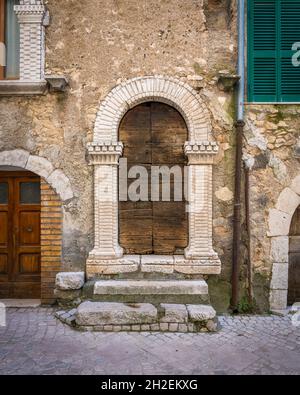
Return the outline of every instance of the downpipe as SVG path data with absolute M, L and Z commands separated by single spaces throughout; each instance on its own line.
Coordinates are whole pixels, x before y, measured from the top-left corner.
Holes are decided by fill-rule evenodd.
M 238 0 L 238 71 L 239 81 L 237 87 L 237 119 L 235 124 L 236 136 L 236 147 L 235 170 L 235 183 L 234 206 L 233 229 L 233 244 L 232 267 L 232 275 L 231 282 L 232 286 L 231 303 L 231 309 L 234 313 L 238 311 L 239 297 L 239 279 L 240 273 L 241 251 L 241 195 L 242 173 L 242 154 L 244 130 L 244 110 L 245 78 L 245 0 Z

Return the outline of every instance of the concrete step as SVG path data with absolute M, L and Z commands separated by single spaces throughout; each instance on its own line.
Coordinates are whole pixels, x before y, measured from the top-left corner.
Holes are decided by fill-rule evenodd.
M 134 303 L 154 303 L 152 304 L 167 303 L 196 304 L 207 303 L 209 302 L 208 289 L 207 283 L 203 280 L 99 280 L 94 283 L 92 295 L 92 299 L 99 301 Z

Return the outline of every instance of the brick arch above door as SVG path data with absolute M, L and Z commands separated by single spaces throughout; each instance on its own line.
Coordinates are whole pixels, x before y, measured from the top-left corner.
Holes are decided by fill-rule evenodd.
M 26 170 L 40 176 L 41 190 L 41 224 L 40 228 L 41 250 L 41 303 L 48 304 L 55 301 L 54 292 L 55 278 L 56 274 L 61 270 L 62 254 L 62 239 L 63 217 L 64 204 L 67 204 L 74 196 L 69 179 L 60 169 L 54 169 L 53 165 L 45 158 L 34 155 L 32 155 L 27 151 L 20 149 L 5 151 L 0 152 L 0 170 L 5 167 L 14 170 L 14 168 Z
M 190 86 L 186 83 L 173 77 L 163 76 L 145 76 L 128 80 L 112 89 L 100 105 L 97 115 L 94 128 L 94 142 L 117 142 L 119 125 L 122 118 L 128 111 L 137 105 L 147 101 L 153 101 L 162 102 L 176 108 L 182 115 L 188 127 L 190 141 L 203 141 L 212 140 L 211 129 L 211 124 L 208 110 L 205 103 L 199 94 Z
M 66 175 L 59 169 L 54 169 L 54 168 L 50 161 L 43 157 L 30 154 L 28 151 L 21 149 L 16 149 L 14 150 L 6 150 L 0 152 L 0 166 L 9 166 L 18 167 L 32 172 L 36 174 L 45 179 L 45 180 L 56 192 L 60 197 L 61 201 L 64 202 L 74 197 L 70 181 Z

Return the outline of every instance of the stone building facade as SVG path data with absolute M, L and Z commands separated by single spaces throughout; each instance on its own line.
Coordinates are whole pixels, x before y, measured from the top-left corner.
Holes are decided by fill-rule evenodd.
M 45 304 L 56 300 L 53 291 L 56 272 L 85 272 L 89 281 L 96 277 L 114 279 L 146 279 L 160 275 L 180 280 L 203 279 L 207 281 L 211 303 L 219 311 L 226 311 L 230 304 L 232 259 L 232 236 L 235 160 L 235 87 L 223 84 L 236 74 L 237 50 L 237 0 L 232 0 L 142 1 L 108 0 L 62 1 L 21 0 L 15 9 L 20 25 L 20 80 L 0 80 L 0 171 L 25 169 L 41 177 L 42 196 L 41 207 L 41 241 L 41 295 Z M 187 155 L 193 205 L 202 207 L 189 213 L 189 245 L 184 255 L 157 256 L 123 255 L 118 238 L 118 162 L 123 153 L 123 144 L 118 138 L 118 129 L 123 115 L 143 102 L 162 102 L 178 110 L 187 125 L 189 136 L 184 148 Z M 300 202 L 299 137 L 299 105 L 258 105 L 246 103 L 244 150 L 244 162 L 249 171 L 251 254 L 254 300 L 259 311 L 286 308 L 288 287 L 289 235 L 292 218 Z M 243 208 L 243 231 L 240 281 L 241 309 L 247 305 L 248 240 L 245 230 L 245 212 Z

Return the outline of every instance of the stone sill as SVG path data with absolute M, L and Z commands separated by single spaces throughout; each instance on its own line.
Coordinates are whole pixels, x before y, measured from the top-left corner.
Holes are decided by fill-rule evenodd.
M 152 255 L 126 255 L 122 258 L 116 259 L 103 259 L 95 254 L 91 253 L 87 262 L 86 270 L 88 279 L 94 278 L 98 275 L 105 275 L 125 273 L 132 273 L 140 271 L 143 273 L 158 273 L 167 274 L 178 273 L 195 275 L 199 274 L 203 275 L 210 274 L 221 274 L 221 263 L 217 256 L 204 257 L 198 260 L 185 259 L 183 255 L 166 256 Z
M 35 82 L 28 82 L 17 80 L 2 80 L 0 83 L 0 96 L 9 96 L 40 95 L 44 95 L 47 93 L 48 87 L 47 81 L 44 80 Z

